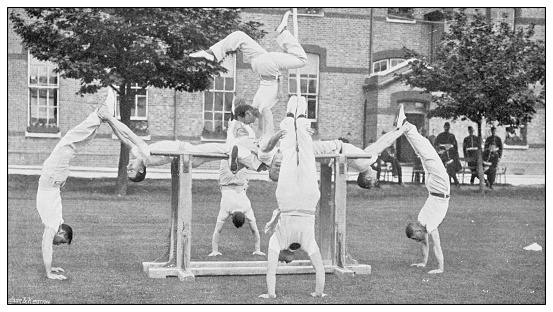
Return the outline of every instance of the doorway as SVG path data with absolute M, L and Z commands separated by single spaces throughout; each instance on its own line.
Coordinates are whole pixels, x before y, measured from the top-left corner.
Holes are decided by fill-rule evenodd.
M 415 161 L 416 155 L 411 145 L 404 135 L 396 140 L 396 151 L 398 159 L 401 162 L 411 163 Z M 425 127 L 425 114 L 419 113 L 406 113 L 406 118 L 408 122 L 416 126 L 418 130 Z

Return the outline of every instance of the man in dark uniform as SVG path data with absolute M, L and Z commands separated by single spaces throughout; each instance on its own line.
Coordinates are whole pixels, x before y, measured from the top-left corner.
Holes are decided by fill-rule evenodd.
M 458 154 L 453 152 L 453 149 L 448 150 L 445 146 L 440 146 L 438 150 L 438 154 L 440 157 L 448 175 L 450 178 L 450 182 L 452 179 L 455 185 L 455 186 L 460 187 L 460 184 L 456 175 L 457 171 L 458 173 L 457 166 L 455 165 L 455 161 L 456 157 L 455 156 L 456 154 L 458 159 Z
M 460 187 L 456 174 L 462 167 L 459 159 L 458 150 L 458 146 L 457 141 L 455 135 L 449 132 L 450 128 L 450 123 L 445 121 L 444 126 L 444 132 L 440 133 L 436 138 L 435 143 L 435 147 L 446 168 L 449 175 L 453 180 L 456 186 Z
M 496 171 L 499 160 L 499 150 L 497 146 L 492 142 L 487 149 L 485 149 L 482 156 L 483 156 L 484 173 L 487 177 L 486 183 L 490 189 L 493 189 L 493 185 L 495 181 Z
M 469 135 L 463 139 L 463 154 L 467 163 L 471 170 L 471 174 L 470 183 L 474 185 L 474 181 L 477 176 L 477 151 L 478 147 L 481 143 L 480 138 L 474 135 L 474 130 L 472 126 L 469 126 L 468 129 Z
M 489 149 L 489 147 L 492 143 L 495 144 L 495 145 L 498 150 L 497 152 L 500 159 L 502 156 L 503 148 L 503 144 L 501 138 L 496 135 L 496 128 L 492 126 L 491 129 L 491 136 L 490 136 L 485 140 L 484 149 Z

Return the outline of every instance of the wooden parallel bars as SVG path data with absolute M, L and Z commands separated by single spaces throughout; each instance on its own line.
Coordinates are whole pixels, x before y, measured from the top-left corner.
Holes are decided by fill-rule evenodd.
M 182 151 L 151 151 L 151 155 L 161 155 L 174 157 L 171 168 L 172 183 L 171 208 L 171 229 L 168 249 L 162 260 L 151 262 L 143 262 L 143 270 L 152 278 L 164 278 L 168 276 L 176 276 L 182 281 L 193 281 L 195 276 L 214 275 L 266 275 L 267 261 L 237 261 L 223 262 L 219 261 L 195 262 L 190 261 L 190 250 L 192 239 L 191 228 L 192 206 L 192 157 L 198 157 L 218 159 L 227 159 L 229 155 L 212 153 L 189 153 Z M 370 274 L 372 268 L 368 265 L 346 265 L 346 204 L 347 182 L 347 158 L 371 158 L 366 155 L 323 154 L 325 155 L 316 155 L 316 159 L 321 162 L 320 183 L 321 197 L 319 205 L 319 228 L 318 243 L 324 263 L 326 273 L 332 273 L 345 277 L 350 277 L 356 274 Z M 277 274 L 309 274 L 315 272 L 308 260 L 296 260 L 288 264 L 280 264 L 277 268 Z

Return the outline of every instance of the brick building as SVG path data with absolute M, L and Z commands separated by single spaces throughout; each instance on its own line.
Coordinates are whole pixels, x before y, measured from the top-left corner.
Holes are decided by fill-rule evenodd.
M 410 50 L 431 58 L 433 47 L 444 28 L 439 10 L 431 8 L 403 8 L 397 9 L 375 8 L 298 9 L 299 39 L 308 55 L 310 63 L 301 70 L 301 90 L 309 99 L 309 116 L 320 139 L 345 137 L 358 146 L 363 146 L 377 139 L 383 131 L 390 131 L 397 104 L 404 103 L 409 120 L 426 129 L 429 136 L 441 133 L 444 120 L 437 118 L 427 119 L 426 114 L 432 105 L 427 97 L 394 80 L 393 74 L 405 68 L 405 51 Z M 51 73 L 51 66 L 34 60 L 24 48 L 19 37 L 11 29 L 8 34 L 8 165 L 13 166 L 40 166 L 63 134 L 81 121 L 103 101 L 104 94 L 80 96 L 75 94 L 79 86 L 79 81 L 59 79 Z M 240 53 L 224 60 L 229 72 L 216 78 L 210 92 L 187 93 L 151 88 L 137 96 L 132 119 L 134 130 L 149 142 L 177 139 L 196 142 L 220 140 L 224 138 L 225 127 L 232 101 L 250 103 L 257 89 L 259 79 L 253 74 L 248 61 Z M 545 174 L 545 107 L 539 107 L 533 122 L 517 133 L 523 139 L 521 144 L 506 147 L 502 162 L 507 165 L 508 173 Z M 117 168 L 120 144 L 111 133 L 111 129 L 104 124 L 94 141 L 74 159 L 72 166 L 96 168 Z M 497 19 L 506 12 L 511 23 L 517 26 L 536 24 L 536 38 L 545 39 L 545 9 L 533 8 L 500 9 L 484 9 L 489 19 Z M 273 30 L 285 10 L 281 8 L 250 8 L 242 10 L 243 20 L 261 21 L 268 34 L 260 43 L 270 51 L 278 50 Z M 296 74 L 294 69 L 282 77 L 280 101 L 273 110 L 276 125 L 284 114 L 288 94 L 295 94 Z M 452 122 L 451 130 L 461 145 L 470 122 Z M 410 163 L 413 156 L 412 151 L 401 138 L 397 143 L 401 161 Z M 507 130 L 498 126 L 497 134 L 505 139 Z M 485 128 L 484 137 L 489 136 L 489 128 Z

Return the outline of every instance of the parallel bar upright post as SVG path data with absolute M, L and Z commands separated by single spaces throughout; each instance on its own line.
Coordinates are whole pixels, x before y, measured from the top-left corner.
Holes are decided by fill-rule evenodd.
M 335 180 L 334 187 L 335 185 L 335 231 L 336 239 L 335 243 L 336 249 L 336 263 L 333 263 L 341 268 L 345 268 L 346 244 L 346 206 L 347 184 L 347 164 L 345 155 L 341 154 L 337 159 L 336 165 Z
M 191 156 L 187 154 L 179 156 L 179 181 L 180 187 L 178 191 L 178 206 L 177 249 L 177 268 L 182 269 L 179 273 L 179 279 L 184 280 L 193 280 L 194 276 L 191 271 L 190 264 L 191 225 L 192 207 L 192 175 Z
M 178 206 L 178 200 L 179 196 L 178 191 L 180 189 L 179 172 L 179 166 L 180 158 L 175 156 L 171 164 L 171 183 L 172 187 L 171 192 L 171 226 L 169 242 L 169 247 L 168 251 L 169 255 L 168 261 L 170 262 L 175 260 L 176 233 L 178 218 L 177 220 Z
M 322 162 L 320 166 L 320 190 L 321 196 L 319 202 L 319 236 L 318 234 L 319 241 L 318 243 L 323 260 L 330 260 L 334 259 L 334 248 L 333 244 L 335 240 L 334 233 L 334 196 L 332 186 L 332 168 L 326 162 Z

